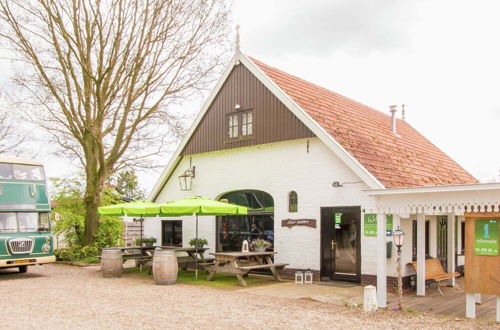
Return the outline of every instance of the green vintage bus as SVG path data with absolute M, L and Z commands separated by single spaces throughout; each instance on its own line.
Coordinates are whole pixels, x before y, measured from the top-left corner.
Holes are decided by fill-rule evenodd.
M 25 273 L 30 265 L 50 263 L 56 261 L 53 252 L 53 238 L 50 232 L 50 207 L 45 176 L 42 164 L 29 160 L 18 158 L 0 156 L 0 268 L 9 268 L 18 267 L 21 273 Z

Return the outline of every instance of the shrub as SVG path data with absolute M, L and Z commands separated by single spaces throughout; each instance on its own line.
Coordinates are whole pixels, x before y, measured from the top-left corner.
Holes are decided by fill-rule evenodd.
M 202 245 L 208 245 L 208 241 L 204 238 L 198 238 L 198 240 L 195 238 L 194 238 L 190 240 L 189 243 L 190 246 L 195 246 L 197 242 L 199 246 Z

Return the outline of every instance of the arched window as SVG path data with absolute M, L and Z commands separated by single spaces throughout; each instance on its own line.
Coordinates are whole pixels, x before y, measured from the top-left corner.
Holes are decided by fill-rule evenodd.
M 296 192 L 295 191 L 291 191 L 288 195 L 289 203 L 289 212 L 297 212 L 298 210 L 298 197 Z

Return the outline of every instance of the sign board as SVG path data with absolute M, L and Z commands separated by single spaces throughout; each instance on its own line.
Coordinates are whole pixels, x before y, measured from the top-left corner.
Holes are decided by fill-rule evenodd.
M 291 228 L 294 226 L 305 226 L 313 228 L 316 228 L 316 220 L 314 219 L 284 219 L 286 220 L 282 220 L 282 227 L 286 227 Z
M 474 251 L 474 255 L 491 256 L 499 256 L 499 236 L 498 229 L 499 227 L 497 219 L 479 219 L 475 221 Z
M 377 236 L 377 214 L 365 214 L 364 217 L 364 236 L 368 236 L 375 237 Z M 387 216 L 386 214 L 386 235 L 388 236 L 392 236 L 393 226 L 393 216 L 392 214 L 388 214 Z
M 499 245 L 498 238 L 500 230 L 500 213 L 491 212 L 475 213 L 465 213 L 465 263 L 464 267 L 465 277 L 464 281 L 465 292 L 470 293 L 477 293 L 500 296 L 500 256 L 498 250 Z

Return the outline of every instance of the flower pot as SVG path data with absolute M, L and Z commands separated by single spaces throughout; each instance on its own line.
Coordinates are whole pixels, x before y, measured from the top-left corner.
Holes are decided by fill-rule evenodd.
M 257 252 L 264 252 L 266 251 L 266 247 L 262 247 L 256 246 L 258 247 L 254 247 L 254 251 Z
M 153 247 L 153 244 L 155 243 L 151 242 L 144 242 L 144 246 L 147 247 Z
M 204 245 L 205 244 L 195 244 L 195 246 L 194 247 L 198 249 L 198 250 L 203 249 Z

